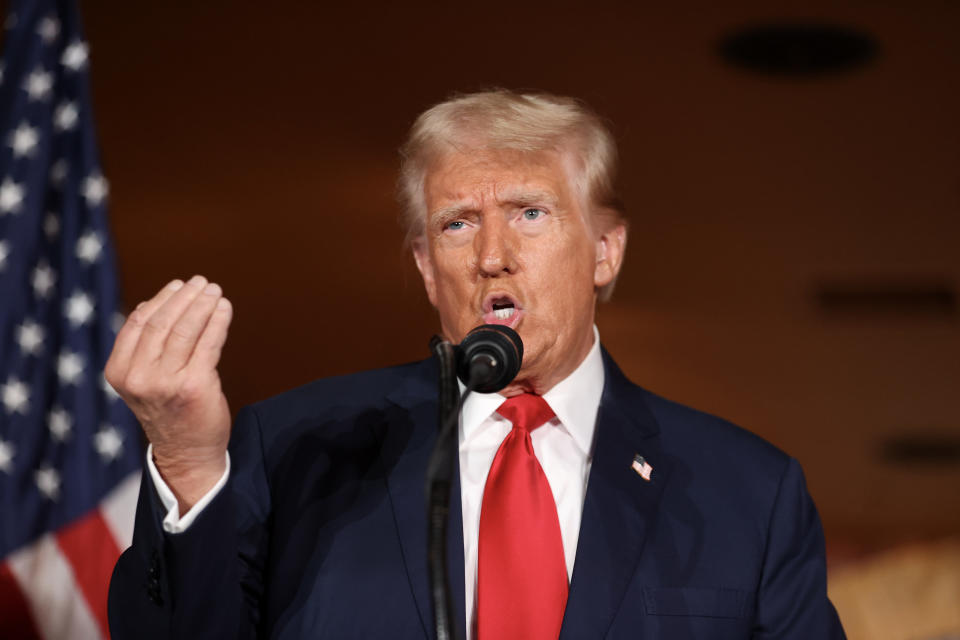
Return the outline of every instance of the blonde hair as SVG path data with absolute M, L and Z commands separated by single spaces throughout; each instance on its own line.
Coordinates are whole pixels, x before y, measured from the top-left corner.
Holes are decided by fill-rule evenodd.
M 487 91 L 456 96 L 429 109 L 419 116 L 401 150 L 401 167 L 398 188 L 409 243 L 423 233 L 425 220 L 424 181 L 431 163 L 445 154 L 466 149 L 505 149 L 529 152 L 551 150 L 572 152 L 580 171 L 579 188 L 587 197 L 587 203 L 593 215 L 602 214 L 619 221 L 623 218 L 623 208 L 614 190 L 617 159 L 617 152 L 613 137 L 596 114 L 582 103 L 570 98 L 541 93 L 517 93 L 503 89 Z

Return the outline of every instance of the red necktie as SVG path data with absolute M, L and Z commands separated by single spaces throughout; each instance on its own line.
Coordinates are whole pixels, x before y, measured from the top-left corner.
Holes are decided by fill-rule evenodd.
M 524 394 L 507 399 L 496 411 L 512 422 L 513 427 L 498 449 L 486 481 L 481 509 L 478 558 L 478 640 L 556 640 L 560 632 L 568 591 L 568 582 L 556 504 L 546 477 L 534 453 L 530 433 L 555 415 L 542 397 L 534 394 Z

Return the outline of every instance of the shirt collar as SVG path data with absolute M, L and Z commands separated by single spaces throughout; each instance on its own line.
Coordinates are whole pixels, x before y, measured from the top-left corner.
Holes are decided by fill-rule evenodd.
M 604 369 L 600 348 L 599 331 L 593 326 L 594 342 L 587 355 L 574 371 L 545 393 L 543 397 L 584 454 L 590 454 L 599 406 L 604 384 Z M 484 394 L 474 392 L 467 397 L 461 415 L 459 439 L 461 445 L 473 437 L 481 425 L 507 399 L 498 393 Z M 466 387 L 458 381 L 461 394 Z

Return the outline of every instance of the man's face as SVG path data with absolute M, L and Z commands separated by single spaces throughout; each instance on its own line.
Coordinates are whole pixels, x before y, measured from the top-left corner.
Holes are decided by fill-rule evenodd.
M 427 213 L 424 237 L 415 245 L 414 252 L 430 301 L 438 309 L 443 333 L 450 340 L 459 343 L 470 330 L 481 324 L 504 324 L 517 330 L 524 342 L 524 363 L 515 383 L 503 393 L 509 395 L 528 389 L 542 394 L 573 371 L 592 346 L 596 289 L 612 281 L 619 269 L 625 237 L 621 224 L 598 232 L 593 229 L 571 176 L 569 157 L 557 152 L 480 151 L 449 154 L 436 162 L 427 175 L 424 188 Z

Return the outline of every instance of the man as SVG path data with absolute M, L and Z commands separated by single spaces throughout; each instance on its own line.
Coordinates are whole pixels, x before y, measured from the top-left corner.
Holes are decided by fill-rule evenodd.
M 843 638 L 843 633 L 826 593 L 821 526 L 796 462 L 760 439 L 718 419 L 675 405 L 629 383 L 600 346 L 594 323 L 595 302 L 609 294 L 622 264 L 627 228 L 612 187 L 616 153 L 611 137 L 596 116 L 571 99 L 497 91 L 456 97 L 421 114 L 404 149 L 401 185 L 414 257 L 446 338 L 458 343 L 475 325 L 503 323 L 519 331 L 525 350 L 521 372 L 502 393 L 470 396 L 461 413 L 459 463 L 451 513 L 450 568 L 458 625 L 468 638 Z M 151 444 L 132 546 L 119 560 L 111 587 L 110 624 L 115 637 L 427 638 L 433 635 L 427 572 L 424 473 L 436 432 L 436 364 L 431 361 L 316 382 L 241 411 L 232 432 L 216 369 L 232 311 L 218 286 L 197 276 L 186 284 L 176 280 L 134 311 L 118 337 L 106 374 L 140 419 Z

